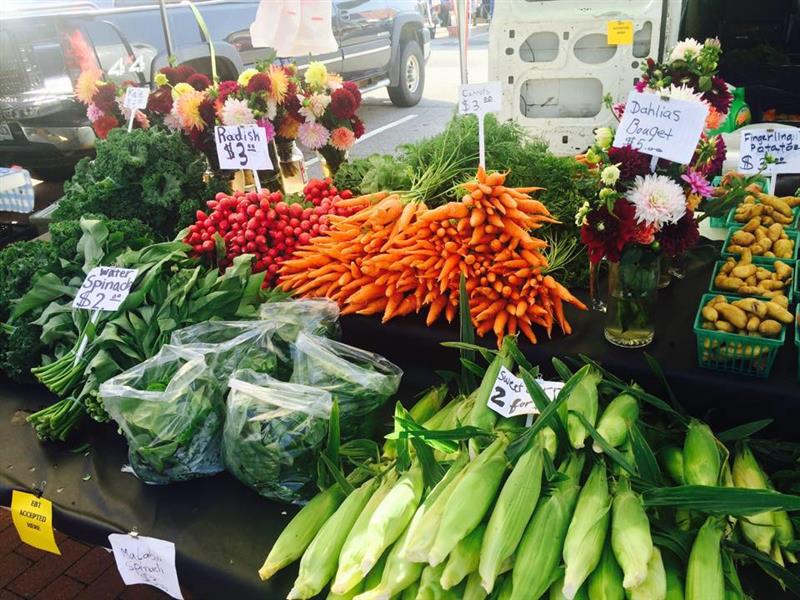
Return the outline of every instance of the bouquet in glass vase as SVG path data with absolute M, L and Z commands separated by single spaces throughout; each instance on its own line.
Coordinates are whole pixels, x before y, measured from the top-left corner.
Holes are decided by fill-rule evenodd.
M 300 143 L 309 149 L 317 151 L 323 160 L 323 166 L 326 176 L 332 176 L 347 158 L 349 150 L 364 133 L 364 124 L 356 114 L 362 100 L 360 91 L 354 82 L 343 81 L 340 75 L 329 73 L 322 63 L 312 62 L 304 73 L 302 81 L 300 114 L 304 120 L 298 127 L 297 136 Z
M 713 198 L 713 189 L 708 180 L 720 171 L 725 155 L 725 147 L 721 137 L 702 134 L 690 163 L 685 165 L 663 159 L 655 160 L 630 146 L 614 147 L 615 130 L 606 126 L 595 131 L 595 144 L 579 159 L 597 171 L 600 187 L 596 200 L 585 204 L 575 217 L 592 266 L 592 289 L 595 297 L 597 265 L 605 258 L 609 263 L 609 294 L 605 335 L 609 341 L 622 346 L 640 346 L 651 342 L 654 333 L 653 320 L 662 259 L 678 257 L 699 241 L 699 219 L 695 212 L 701 200 Z M 731 96 L 724 82 L 715 74 L 721 50 L 717 40 L 708 40 L 703 44 L 690 39 L 680 42 L 670 53 L 667 62 L 659 65 L 649 58 L 643 67 L 643 76 L 636 86 L 636 91 L 703 104 L 707 110 L 706 129 L 716 128 L 730 106 Z M 624 113 L 625 103 L 613 104 L 607 99 L 608 105 L 619 119 Z

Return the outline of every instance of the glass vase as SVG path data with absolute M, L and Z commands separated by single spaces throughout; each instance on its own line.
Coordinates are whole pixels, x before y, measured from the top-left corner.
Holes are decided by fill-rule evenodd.
M 589 265 L 589 280 L 590 306 L 592 310 L 599 312 L 606 312 L 607 306 L 599 291 L 599 276 L 601 268 L 601 262 L 595 263 L 590 260 Z
M 305 168 L 304 158 L 302 153 L 293 140 L 276 140 L 276 147 L 283 187 L 285 194 L 301 193 L 308 182 L 307 172 Z
M 629 348 L 644 347 L 653 341 L 655 329 L 655 312 L 660 271 L 659 255 L 648 248 L 641 246 L 635 246 L 624 250 L 618 262 L 609 262 L 608 277 L 609 292 L 604 333 L 606 339 L 617 346 Z
M 672 259 L 666 255 L 661 255 L 659 274 L 658 289 L 664 289 L 670 285 L 672 278 Z
M 349 152 L 336 149 L 329 146 L 325 146 L 318 151 L 320 162 L 324 177 L 328 177 L 332 178 L 337 174 L 338 170 L 347 160 Z

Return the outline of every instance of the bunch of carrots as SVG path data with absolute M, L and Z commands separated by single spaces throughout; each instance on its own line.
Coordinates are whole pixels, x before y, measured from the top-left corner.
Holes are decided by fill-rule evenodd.
M 535 344 L 534 324 L 544 327 L 549 336 L 555 321 L 566 334 L 572 330 L 564 315 L 564 301 L 585 310 L 585 306 L 550 275 L 542 273 L 548 264 L 542 253 L 547 243 L 529 234 L 547 222 L 556 222 L 542 203 L 528 195 L 542 188 L 512 188 L 504 186 L 505 174 L 479 170 L 475 181 L 464 184 L 466 192 L 462 199 L 430 210 L 421 202 L 404 202 L 399 194 L 378 193 L 340 201 L 345 206 L 362 208 L 350 217 L 331 217 L 329 230 L 296 250 L 292 259 L 283 262 L 279 286 L 300 296 L 329 297 L 342 307 L 342 314 L 383 314 L 383 322 L 427 308 L 427 325 L 434 323 L 443 313 L 450 322 L 458 312 L 460 279 L 464 275 L 472 320 L 479 336 L 493 331 L 501 344 L 503 336 L 521 331 Z

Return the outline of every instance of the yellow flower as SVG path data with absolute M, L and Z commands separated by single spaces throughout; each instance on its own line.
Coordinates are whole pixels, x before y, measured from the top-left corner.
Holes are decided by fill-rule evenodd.
M 75 93 L 78 100 L 87 105 L 91 104 L 92 99 L 98 88 L 100 81 L 101 72 L 96 69 L 90 69 L 81 73 L 76 83 Z
M 327 81 L 327 87 L 332 91 L 336 90 L 342 87 L 343 77 L 339 74 L 333 73 L 329 73 Z
M 282 68 L 272 65 L 267 73 L 270 81 L 270 88 L 269 95 L 273 100 L 279 104 L 283 103 L 286 97 L 289 82 L 286 73 Z
M 192 92 L 196 91 L 189 83 L 182 82 L 175 85 L 172 90 L 172 96 L 174 100 L 182 96 Z
M 312 61 L 309 65 L 304 75 L 305 82 L 310 85 L 317 88 L 323 88 L 326 86 L 328 78 L 328 73 L 325 65 L 320 62 Z
M 259 72 L 256 68 L 248 68 L 239 75 L 237 82 L 243 87 L 247 86 L 247 85 L 252 77 Z
M 195 129 L 203 129 L 206 124 L 203 120 L 200 114 L 199 108 L 205 97 L 203 93 L 195 90 L 189 86 L 191 91 L 179 95 L 175 101 L 175 108 L 180 120 L 182 127 L 187 130 Z
M 154 79 L 154 83 L 158 86 L 160 87 L 167 84 L 168 80 L 167 76 L 163 73 L 160 72 L 155 75 Z

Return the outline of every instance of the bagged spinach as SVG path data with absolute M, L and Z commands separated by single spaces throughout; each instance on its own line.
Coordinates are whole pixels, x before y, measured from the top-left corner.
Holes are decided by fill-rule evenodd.
M 245 369 L 235 371 L 229 382 L 226 421 L 224 426 L 222 451 L 226 469 L 241 481 L 265 497 L 286 502 L 300 503 L 311 497 L 316 491 L 317 458 L 326 440 L 332 404 L 331 395 L 323 390 L 278 381 L 268 375 Z
M 294 369 L 291 376 L 291 382 L 326 390 L 339 405 L 341 433 L 342 439 L 352 439 L 358 437 L 369 437 L 375 424 L 376 411 L 398 389 L 402 373 L 401 369 L 383 357 L 333 340 L 301 332 L 294 346 Z
M 275 324 L 280 334 L 280 339 L 286 342 L 294 342 L 298 334 L 303 331 L 316 335 L 330 337 L 338 337 L 339 331 L 338 323 L 339 311 L 338 304 L 328 299 L 323 298 L 319 299 L 304 299 L 265 303 L 259 309 L 259 319 Z
M 217 379 L 201 353 L 166 344 L 155 356 L 103 383 L 99 392 L 107 412 L 118 424 L 128 441 L 130 465 L 138 477 L 149 484 L 161 484 L 214 474 L 224 470 L 221 455 L 221 437 L 224 418 L 224 400 L 225 382 Z

